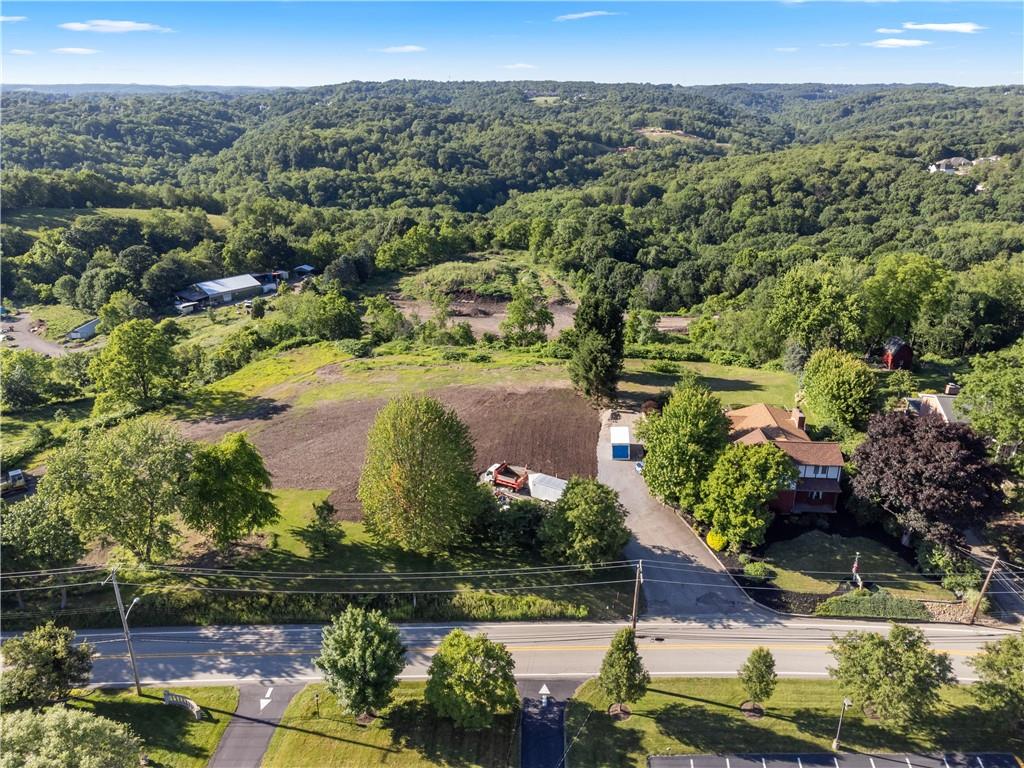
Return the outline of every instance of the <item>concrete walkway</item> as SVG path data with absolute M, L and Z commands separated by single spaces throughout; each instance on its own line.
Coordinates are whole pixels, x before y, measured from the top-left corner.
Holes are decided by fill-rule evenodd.
M 239 687 L 239 704 L 207 768 L 256 768 L 260 765 L 273 733 L 293 696 L 305 686 L 300 684 L 272 685 L 274 686 L 246 684 Z
M 644 579 L 643 592 L 646 604 L 645 618 L 682 618 L 712 623 L 723 618 L 755 624 L 775 622 L 778 616 L 752 602 L 735 584 L 706 546 L 674 510 L 652 497 L 643 478 L 636 470 L 637 449 L 635 427 L 639 414 L 619 410 L 617 419 L 613 418 L 613 412 L 605 411 L 602 415 L 602 428 L 598 444 L 598 480 L 615 489 L 628 512 L 627 524 L 634 535 L 624 550 L 627 558 L 644 560 Z M 611 426 L 628 426 L 634 443 L 632 458 L 628 461 L 612 460 L 609 432 Z

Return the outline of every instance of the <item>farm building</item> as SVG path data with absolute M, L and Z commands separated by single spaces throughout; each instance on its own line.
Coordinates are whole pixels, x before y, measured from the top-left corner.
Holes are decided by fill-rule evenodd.
M 610 430 L 611 452 L 612 459 L 617 460 L 629 460 L 631 456 L 631 441 L 629 428 L 625 426 L 613 426 Z
M 90 320 L 74 329 L 67 334 L 67 339 L 78 340 L 83 340 L 91 338 L 97 334 L 100 318 L 94 318 Z
M 316 271 L 314 267 L 307 264 L 303 264 L 293 268 L 292 271 L 296 278 L 303 278 L 312 274 Z
M 919 393 L 917 397 L 907 399 L 907 407 L 910 412 L 920 416 L 931 415 L 936 416 L 946 423 L 963 423 L 967 420 L 957 407 L 956 401 L 959 394 L 959 386 L 953 383 L 948 383 L 943 394 L 929 393 Z
M 251 274 L 245 274 L 197 283 L 175 294 L 181 303 L 193 302 L 201 306 L 223 304 L 254 297 L 266 292 L 263 283 Z
M 909 344 L 897 337 L 892 337 L 884 344 L 882 359 L 883 363 L 888 370 L 903 369 L 910 369 L 913 361 L 913 351 Z
M 528 478 L 528 484 L 531 497 L 544 501 L 555 502 L 559 500 L 563 494 L 567 485 L 567 481 L 550 475 L 530 472 Z

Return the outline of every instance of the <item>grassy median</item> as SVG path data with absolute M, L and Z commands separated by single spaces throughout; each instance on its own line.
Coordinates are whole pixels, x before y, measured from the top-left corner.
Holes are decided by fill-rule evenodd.
M 834 735 L 842 697 L 833 681 L 781 679 L 762 720 L 748 720 L 738 707 L 747 699 L 737 679 L 697 678 L 654 679 L 645 698 L 632 706 L 632 716 L 624 722 L 613 722 L 606 713 L 609 703 L 591 680 L 578 691 L 567 716 L 567 738 L 577 737 L 569 752 L 570 764 L 589 768 L 645 766 L 648 754 L 758 753 L 828 752 Z M 856 706 L 847 713 L 841 740 L 845 749 L 867 751 L 1019 751 L 1024 749 L 1024 737 L 997 715 L 980 708 L 966 687 L 945 688 L 940 709 L 909 732 L 870 720 Z
M 469 732 L 458 728 L 449 721 L 435 716 L 423 700 L 424 682 L 403 682 L 396 691 L 393 702 L 376 721 L 365 727 L 358 725 L 353 717 L 340 711 L 333 696 L 320 684 L 310 685 L 293 699 L 271 741 L 262 764 L 264 768 L 292 768 L 299 765 L 315 765 L 319 768 L 361 768 L 384 765 L 400 768 L 425 768 L 429 766 L 458 766 L 462 768 L 514 768 L 519 765 L 518 713 L 498 717 L 492 728 Z M 315 694 L 319 694 L 319 714 L 315 700 Z

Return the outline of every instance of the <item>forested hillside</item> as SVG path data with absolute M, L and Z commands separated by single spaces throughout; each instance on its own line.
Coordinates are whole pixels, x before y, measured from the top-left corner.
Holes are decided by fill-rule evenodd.
M 336 262 L 353 295 L 374 270 L 405 272 L 488 249 L 525 252 L 576 285 L 592 279 L 626 308 L 703 313 L 694 335 L 707 350 L 758 366 L 780 358 L 790 343 L 806 354 L 827 343 L 867 353 L 889 334 L 910 335 L 920 351 L 955 357 L 1001 348 L 1024 332 L 1024 89 L 921 86 L 742 85 L 690 87 L 580 83 L 442 83 L 405 81 L 246 92 L 56 94 L 18 91 L 4 94 L 3 295 L 20 303 L 62 302 L 95 312 L 122 289 L 156 309 L 168 307 L 174 291 L 198 279 L 308 262 L 319 269 Z M 27 212 L 104 206 L 150 209 L 145 217 L 69 216 L 52 229 L 27 226 Z M 948 156 L 993 157 L 959 174 L 928 173 L 928 163 Z M 233 226 L 215 232 L 202 212 L 227 214 Z M 894 284 L 907 289 L 897 297 L 878 288 Z M 900 308 L 877 320 L 880 305 Z

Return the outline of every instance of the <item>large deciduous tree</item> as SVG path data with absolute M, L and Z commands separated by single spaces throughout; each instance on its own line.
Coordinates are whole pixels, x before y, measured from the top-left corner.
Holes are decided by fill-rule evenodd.
M 539 535 L 545 555 L 553 560 L 585 564 L 618 559 L 629 537 L 629 532 L 625 525 L 626 511 L 619 502 L 618 493 L 594 479 L 574 477 L 570 479 L 562 496 L 542 521 Z
M 1000 456 L 1006 459 L 1020 474 L 1024 474 L 1024 450 L 1020 450 L 1024 442 L 1024 339 L 1004 351 L 973 357 L 971 371 L 963 376 L 963 387 L 956 405 L 965 413 L 973 428 L 979 433 L 992 438 L 999 447 Z
M 777 682 L 777 675 L 775 669 L 775 661 L 770 649 L 763 647 L 758 647 L 753 650 L 738 672 L 738 676 L 746 694 L 753 703 L 758 705 L 763 704 L 773 695 Z
M 175 391 L 177 365 L 173 350 L 178 328 L 171 322 L 166 320 L 158 324 L 144 318 L 125 321 L 111 332 L 107 345 L 90 363 L 90 372 L 97 390 L 96 409 L 100 411 L 126 406 L 142 408 L 149 407 L 165 399 Z
M 887 637 L 878 633 L 854 631 L 842 636 L 834 636 L 830 652 L 836 660 L 836 667 L 829 667 L 829 675 L 837 681 L 842 691 L 861 704 L 867 704 L 885 721 L 904 727 L 927 715 L 938 703 L 940 686 L 953 684 L 955 680 L 949 654 L 933 652 L 923 633 L 915 628 L 893 624 Z
M 866 438 L 855 451 L 852 461 L 857 471 L 852 480 L 855 495 L 878 505 L 891 514 L 906 531 L 938 543 L 960 540 L 966 528 L 983 520 L 987 511 L 995 506 L 1001 497 L 1000 484 L 1002 472 L 987 459 L 985 442 L 964 424 L 946 423 L 936 416 L 923 416 L 895 412 L 874 415 L 869 423 Z
M 507 307 L 505 320 L 500 324 L 500 330 L 506 341 L 514 346 L 528 346 L 545 340 L 546 329 L 554 325 L 554 317 L 538 287 L 525 281 L 521 281 L 512 289 L 512 297 Z
M 702 485 L 702 501 L 694 510 L 696 518 L 710 525 L 714 531 L 728 541 L 731 549 L 736 550 L 743 546 L 756 546 L 763 543 L 765 533 L 774 516 L 768 504 L 779 492 L 797 479 L 797 472 L 791 460 L 772 443 L 731 445 L 720 454 L 713 468 Z
M 421 553 L 443 552 L 464 540 L 469 526 L 481 506 L 481 492 L 473 466 L 475 453 L 468 429 L 455 413 L 430 397 L 401 396 L 392 400 L 380 410 L 369 432 L 367 452 L 358 491 L 368 530 L 379 540 Z
M 80 535 L 67 514 L 42 493 L 36 493 L 15 504 L 5 504 L 0 515 L 0 561 L 8 572 L 61 568 L 74 564 L 86 551 Z M 66 600 L 66 588 L 62 588 L 62 609 Z M 20 605 L 22 601 L 22 594 L 16 591 L 15 595 Z
M 3 644 L 4 673 L 0 679 L 0 701 L 5 707 L 26 705 L 40 707 L 67 699 L 72 690 L 88 683 L 92 667 L 92 646 L 87 643 L 75 644 L 76 634 L 70 628 L 58 626 L 51 621 L 10 640 Z
M 215 445 L 195 445 L 189 474 L 188 491 L 191 497 L 183 516 L 189 526 L 210 536 L 218 548 L 223 549 L 256 530 L 277 521 L 279 514 L 270 492 L 271 479 L 259 452 L 245 433 L 228 433 Z
M 803 389 L 807 404 L 819 415 L 841 429 L 853 429 L 862 427 L 877 399 L 877 388 L 875 376 L 867 365 L 852 354 L 831 348 L 816 350 L 804 367 Z
M 980 704 L 986 708 L 992 708 L 1002 711 L 1010 719 L 1020 722 L 1024 721 L 1024 637 L 1018 633 L 984 645 L 982 652 L 968 659 L 968 663 L 974 668 L 979 680 L 972 689 Z
M 865 309 L 865 336 L 869 347 L 874 347 L 891 335 L 906 336 L 917 318 L 928 294 L 943 282 L 947 271 L 939 264 L 926 255 L 910 253 L 890 253 L 880 258 L 873 276 L 864 281 L 859 293 Z
M 152 314 L 151 308 L 128 291 L 122 290 L 113 293 L 105 304 L 98 311 L 100 321 L 98 330 L 103 333 L 109 333 L 115 328 L 132 319 L 146 319 Z
M 313 662 L 324 674 L 327 687 L 337 698 L 344 711 L 357 715 L 368 714 L 387 705 L 398 682 L 397 675 L 403 670 L 405 649 L 400 640 L 398 629 L 380 612 L 350 605 L 324 629 L 320 656 Z
M 676 387 L 660 414 L 652 414 L 638 426 L 638 434 L 644 442 L 646 452 L 643 475 L 652 492 L 669 502 L 691 510 L 695 509 L 700 500 L 701 483 L 710 472 L 718 456 L 728 443 L 730 423 L 723 411 L 721 403 L 708 389 L 689 380 Z
M 604 657 L 597 681 L 598 685 L 604 694 L 620 707 L 624 704 L 636 702 L 643 697 L 650 682 L 650 677 L 642 662 L 637 648 L 635 633 L 632 628 L 627 627 L 618 631 L 613 638 L 609 648 Z
M 0 765 L 4 768 L 137 768 L 143 743 L 125 724 L 78 709 L 54 706 L 44 711 L 21 711 L 4 714 L 0 722 Z
M 489 727 L 497 714 L 514 710 L 518 706 L 519 698 L 515 685 L 513 659 L 504 645 L 488 640 L 485 635 L 472 636 L 457 628 L 449 633 L 439 645 L 428 670 L 425 699 L 439 715 L 450 718 L 462 728 L 479 729 Z
M 191 498 L 189 491 L 190 445 L 172 425 L 153 416 L 126 422 L 107 432 L 87 438 L 80 435 L 54 451 L 48 462 L 47 473 L 39 483 L 39 494 L 70 516 L 84 535 L 108 537 L 145 562 L 173 553 L 176 534 L 174 516 L 187 511 Z

